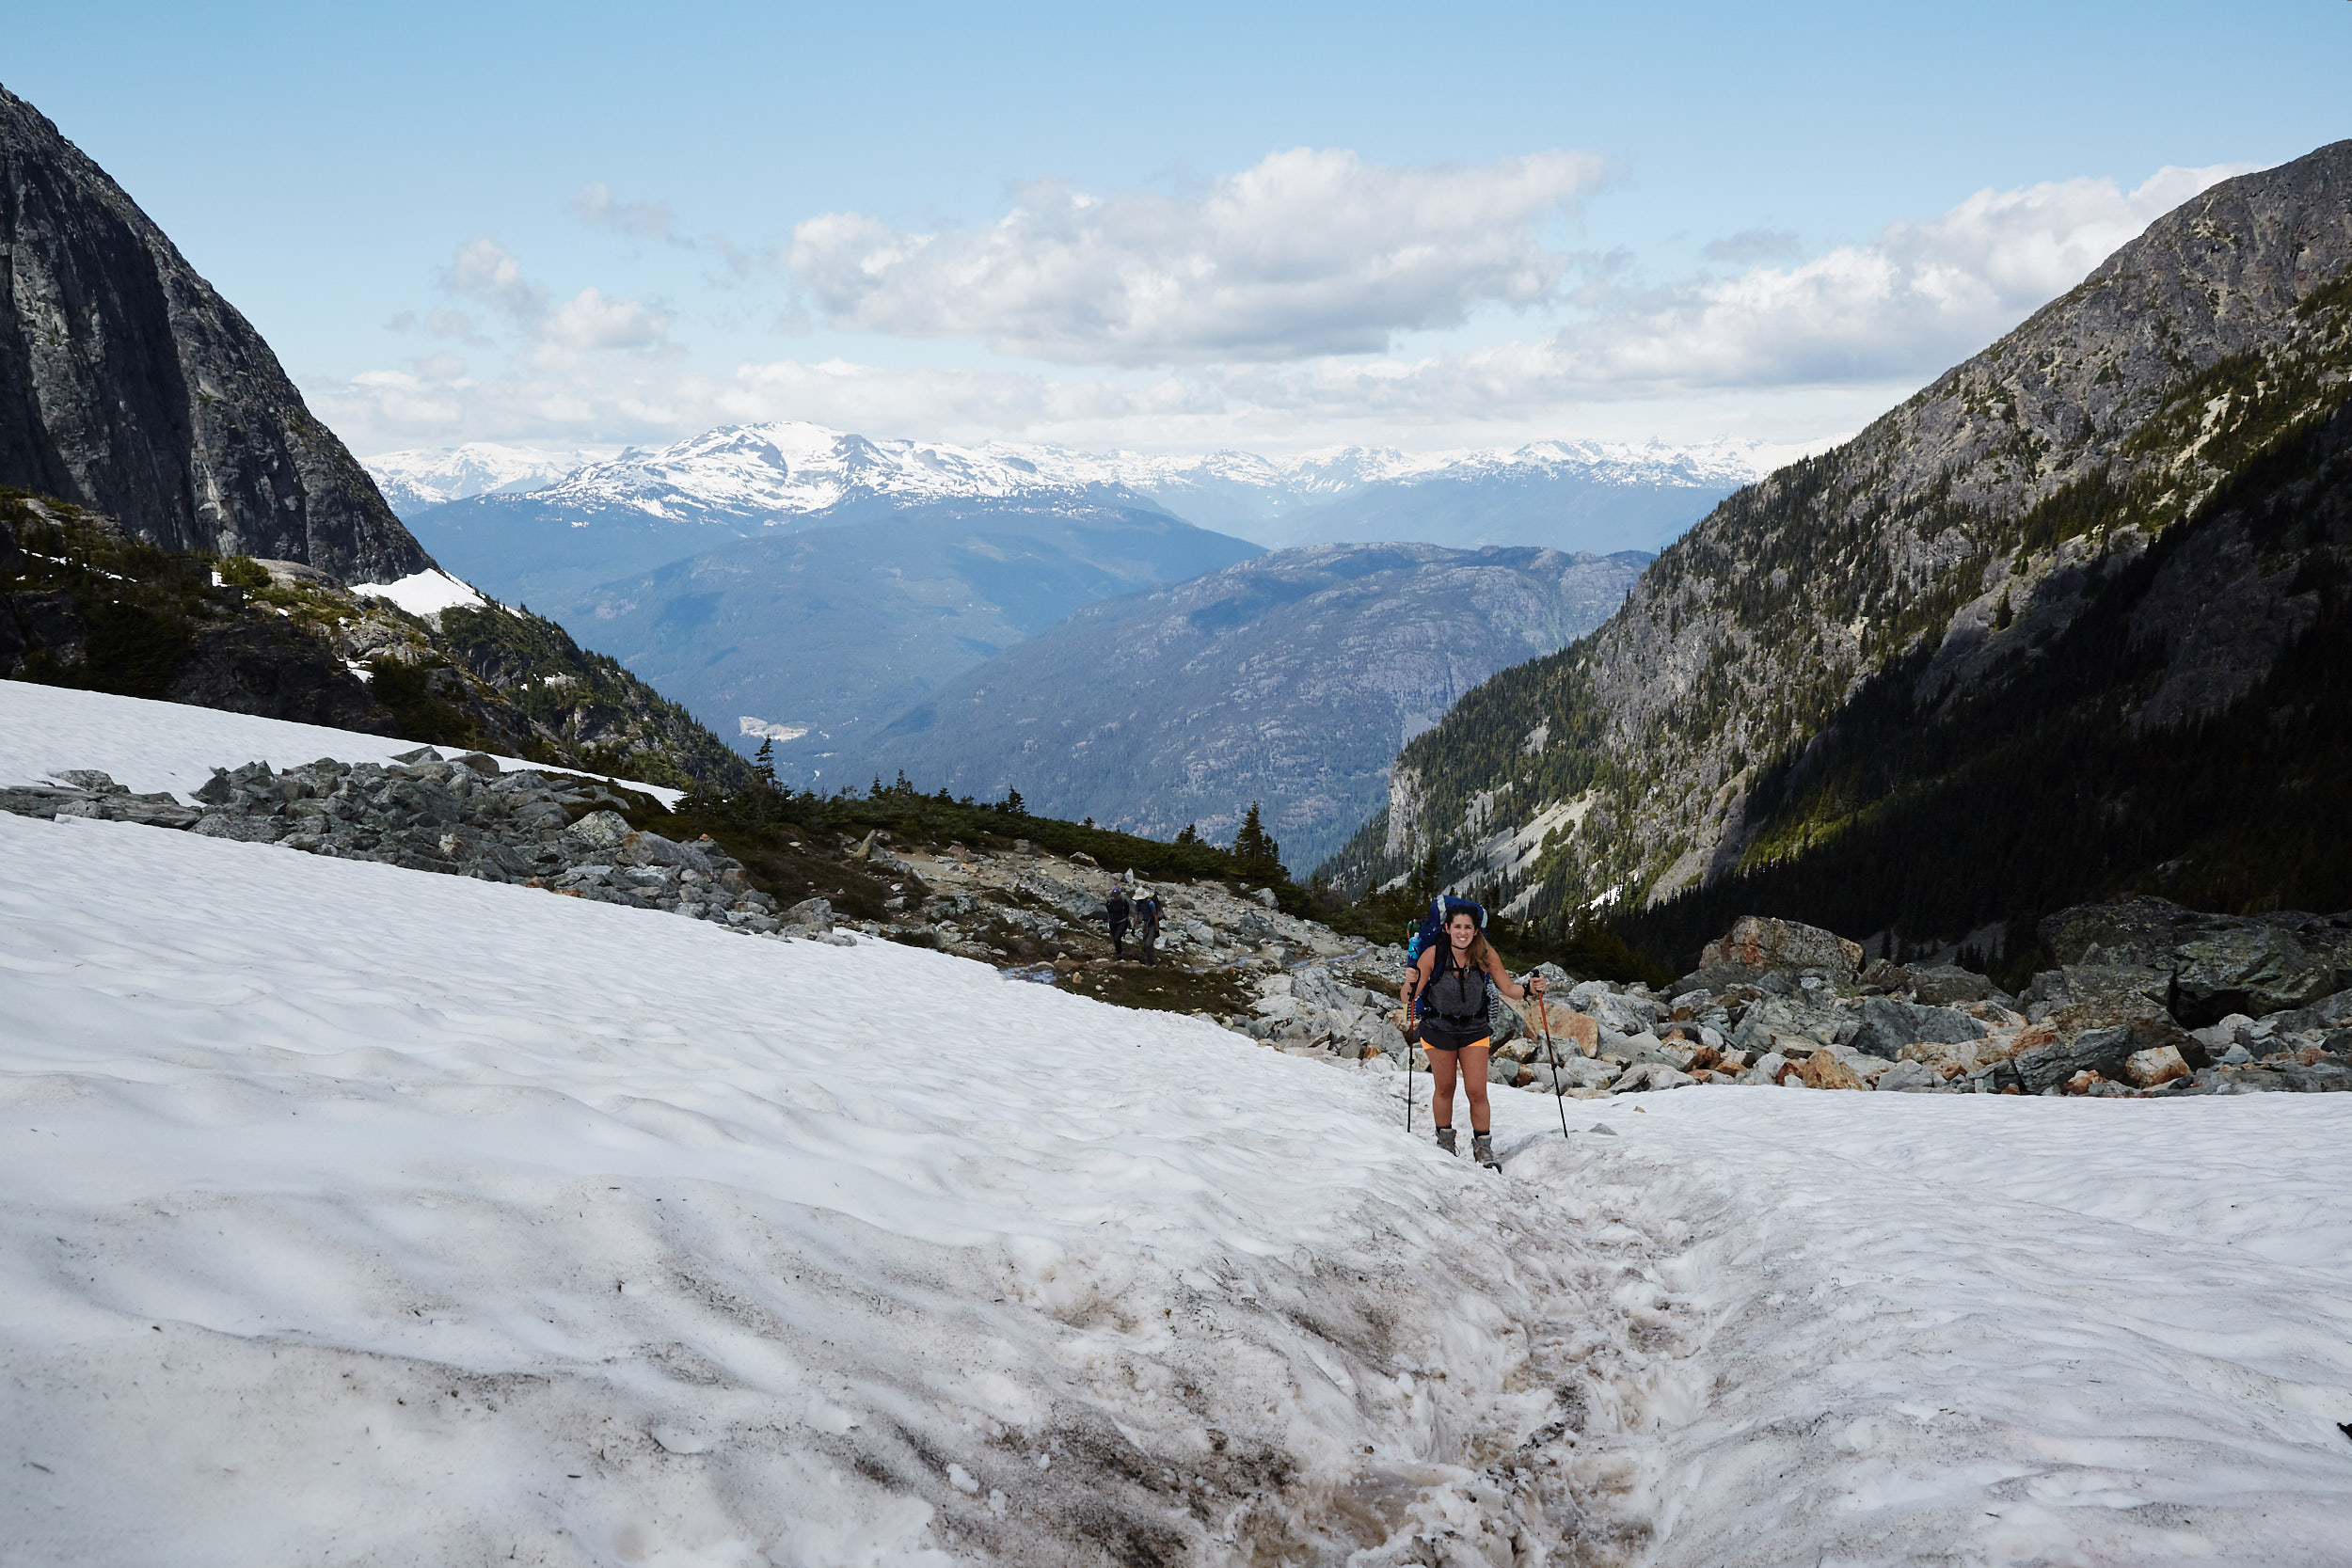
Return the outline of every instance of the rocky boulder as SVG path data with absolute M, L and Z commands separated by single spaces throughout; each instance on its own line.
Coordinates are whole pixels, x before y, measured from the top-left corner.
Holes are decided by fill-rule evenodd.
M 1981 1038 L 1991 1032 L 1980 1021 L 1955 1007 L 1923 1006 L 1883 997 L 1864 998 L 1855 1009 L 1860 1024 L 1846 1042 L 1864 1053 L 1890 1059 L 1899 1056 L 1905 1047 L 1915 1043 L 1960 1044 Z
M 1840 985 L 1851 985 L 1865 959 L 1861 945 L 1822 929 L 1794 922 L 1751 915 L 1739 918 L 1724 937 L 1707 944 L 1701 951 L 1699 976 L 1726 972 L 1755 975 L 1770 972 L 1791 974 L 1816 972 Z
M 1851 1020 L 1835 1011 L 1797 998 L 1766 997 L 1749 1006 L 1729 1037 L 1729 1045 L 1756 1057 L 1774 1051 L 1793 1057 L 1836 1042 L 1851 1027 Z
M 2075 906 L 2045 918 L 2038 927 L 2042 942 L 2062 964 L 2137 967 L 2165 974 L 2168 1009 L 2185 1027 L 2202 1027 L 2233 1011 L 2254 1016 L 2305 1006 L 2340 989 L 2335 927 L 2329 919 L 2295 913 L 2243 917 L 2200 913 L 2158 897 L 2138 896 L 2105 903 Z

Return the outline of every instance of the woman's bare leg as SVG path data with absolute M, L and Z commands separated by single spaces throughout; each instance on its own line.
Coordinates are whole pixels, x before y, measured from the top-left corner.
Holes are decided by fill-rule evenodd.
M 1473 1132 L 1490 1132 L 1491 1117 L 1488 1096 L 1488 1061 L 1491 1048 L 1483 1045 L 1465 1049 L 1452 1054 L 1460 1057 L 1460 1071 L 1467 1093 Z M 1452 1074 L 1448 1075 L 1448 1087 L 1450 1091 Z
M 1432 1050 L 1427 1053 L 1433 1083 L 1433 1097 L 1432 1105 L 1434 1124 L 1441 1129 L 1451 1125 L 1457 1052 Z

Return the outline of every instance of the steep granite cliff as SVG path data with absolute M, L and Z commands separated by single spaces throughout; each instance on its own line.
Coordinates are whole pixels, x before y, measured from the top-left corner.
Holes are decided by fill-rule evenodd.
M 432 563 L 342 444 L 311 415 L 266 344 L 240 314 L 218 296 L 126 194 L 29 104 L 0 88 L 0 484 L 61 498 L 116 518 L 137 536 L 168 550 L 236 553 L 308 563 L 353 582 L 393 582 Z

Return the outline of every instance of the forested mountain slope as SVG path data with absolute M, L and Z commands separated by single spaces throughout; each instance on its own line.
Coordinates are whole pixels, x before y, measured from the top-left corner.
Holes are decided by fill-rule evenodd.
M 1215 842 L 1230 842 L 1254 800 L 1292 866 L 1302 872 L 1327 856 L 1385 795 L 1387 770 L 1402 741 L 1432 725 L 1462 693 L 1505 665 L 1566 645 L 1612 612 L 1648 558 L 1633 552 L 1607 557 L 1534 548 L 1453 550 L 1417 544 L 1327 546 L 1279 551 L 1181 583 L 1093 605 L 970 670 L 845 755 L 840 768 L 851 781 L 901 769 L 922 783 L 993 800 L 1017 787 L 1033 809 L 1167 837 L 1190 825 Z
M 2340 471 L 2329 444 L 2352 364 L 2352 141 L 2217 186 L 2176 210 L 2000 342 L 1946 374 L 1840 449 L 1791 466 L 1734 495 L 1657 561 L 1610 624 L 1575 648 L 1497 675 L 1400 756 L 1387 808 L 1334 865 L 1356 886 L 1391 878 L 1434 846 L 1450 873 L 1542 913 L 1598 903 L 1633 911 L 1740 871 L 1800 863 L 1853 825 L 1942 780 L 1996 736 L 1986 727 L 2007 691 L 2099 736 L 2172 735 L 2180 746 L 2271 676 L 2282 655 L 2331 630 L 2332 499 Z M 1839 929 L 1900 921 L 1906 866 L 1869 866 Z M 2080 877 L 2118 886 L 2182 856 L 2152 816 L 2146 832 Z M 1863 733 L 1911 748 L 1907 770 L 1830 766 Z M 1931 918 L 1972 925 L 2021 913 L 2013 885 Z M 2224 788 L 2206 800 L 2222 813 L 2259 809 Z M 2026 815 L 1995 826 L 2028 838 L 2049 823 Z M 2106 809 L 2127 818 L 2156 804 L 2151 793 Z M 2314 709 L 2283 718 L 2288 729 L 2323 722 Z M 2056 757 L 2071 739 L 2063 728 L 2040 741 Z M 2138 661 L 2127 675 L 2113 657 L 2117 640 Z M 2197 528 L 2150 555 L 2184 521 Z M 1947 751 L 1927 761 L 1930 731 Z

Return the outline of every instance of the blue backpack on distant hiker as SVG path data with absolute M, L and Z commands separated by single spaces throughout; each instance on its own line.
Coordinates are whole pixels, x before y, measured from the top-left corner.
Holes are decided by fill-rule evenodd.
M 1407 966 L 1417 965 L 1420 957 L 1424 951 L 1437 950 L 1441 961 L 1450 958 L 1446 927 L 1455 912 L 1467 912 L 1471 915 L 1478 930 L 1483 936 L 1487 923 L 1487 915 L 1483 906 L 1474 900 L 1440 894 L 1433 899 L 1418 928 L 1409 935 L 1407 949 Z M 1425 993 L 1418 993 L 1415 999 L 1416 1016 L 1427 1013 L 1428 1006 Z

